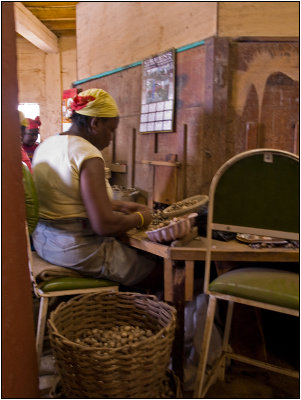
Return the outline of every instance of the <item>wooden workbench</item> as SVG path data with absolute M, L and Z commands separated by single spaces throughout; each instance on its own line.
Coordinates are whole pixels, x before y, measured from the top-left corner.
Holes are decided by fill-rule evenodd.
M 134 230 L 128 233 L 128 237 L 124 239 L 126 243 L 135 248 L 145 251 L 163 258 L 164 260 L 164 300 L 173 304 L 177 310 L 177 325 L 174 344 L 173 357 L 173 368 L 178 377 L 183 381 L 184 349 L 184 311 L 185 301 L 190 301 L 193 299 L 194 277 L 194 261 L 204 261 L 206 254 L 206 238 L 202 237 L 197 237 L 185 245 L 173 247 L 172 245 L 156 243 L 149 240 L 145 232 Z M 227 242 L 212 240 L 212 261 L 270 262 L 299 262 L 299 249 L 286 248 L 280 247 L 255 249 L 250 247 L 246 244 L 233 240 Z

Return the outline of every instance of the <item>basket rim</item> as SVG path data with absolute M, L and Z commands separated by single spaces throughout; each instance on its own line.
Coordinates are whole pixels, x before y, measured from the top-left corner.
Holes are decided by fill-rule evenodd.
M 189 212 L 193 212 L 193 210 L 197 209 L 208 202 L 210 196 L 206 195 L 202 195 L 198 194 L 200 195 L 196 195 L 188 197 L 175 203 L 176 204 L 180 205 L 185 202 L 189 200 L 193 200 L 199 198 L 199 202 L 186 208 L 187 209 L 178 209 L 169 211 L 172 206 L 172 205 L 169 206 L 162 211 L 163 215 L 167 216 L 165 217 L 170 217 L 177 216 L 185 214 Z
M 51 329 L 53 329 L 52 333 L 50 334 L 56 336 L 67 344 L 78 347 L 82 350 L 89 352 L 93 351 L 94 354 L 95 350 L 100 351 L 104 350 L 109 353 L 113 353 L 121 350 L 125 350 L 129 348 L 134 349 L 139 346 L 143 344 L 147 344 L 147 342 L 152 341 L 158 338 L 162 335 L 162 331 L 167 329 L 167 327 L 164 327 L 154 335 L 136 343 L 124 345 L 119 347 L 113 348 L 109 348 L 104 346 L 100 347 L 100 346 L 87 345 L 83 345 L 79 343 L 77 343 L 69 339 L 58 332 L 52 321 L 48 321 L 49 326 L 51 323 Z M 172 316 L 172 320 L 169 322 L 176 322 L 176 320 L 175 316 Z M 100 356 L 105 357 L 105 354 Z
M 67 302 L 63 302 L 51 313 L 50 317 L 47 322 L 48 326 L 50 329 L 50 334 L 55 336 L 60 339 L 68 345 L 75 346 L 82 350 L 87 352 L 91 352 L 96 350 L 100 351 L 104 349 L 111 354 L 124 349 L 133 348 L 146 344 L 148 342 L 158 338 L 161 336 L 164 330 L 168 331 L 173 324 L 176 324 L 176 318 L 177 312 L 175 308 L 167 303 L 159 300 L 156 296 L 152 295 L 143 295 L 139 293 L 133 292 L 112 292 L 107 293 L 102 291 L 101 293 L 83 294 L 74 297 Z M 61 309 L 65 308 L 68 302 L 75 300 L 79 300 L 92 297 L 107 296 L 108 294 L 117 296 L 122 295 L 128 295 L 140 297 L 141 296 L 149 300 L 154 301 L 163 305 L 166 309 L 168 308 L 170 312 L 170 318 L 169 325 L 161 328 L 158 332 L 150 337 L 136 343 L 123 345 L 123 346 L 112 348 L 89 345 L 90 346 L 83 345 L 75 342 L 60 333 L 54 323 L 53 319 Z

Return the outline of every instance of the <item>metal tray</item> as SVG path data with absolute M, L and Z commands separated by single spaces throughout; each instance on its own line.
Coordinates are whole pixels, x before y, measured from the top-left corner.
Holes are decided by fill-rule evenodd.
M 236 236 L 236 239 L 242 242 L 250 244 L 253 243 L 267 243 L 282 244 L 286 244 L 287 242 L 287 240 L 276 238 L 265 236 L 256 235 L 252 234 L 242 234 L 238 233 Z

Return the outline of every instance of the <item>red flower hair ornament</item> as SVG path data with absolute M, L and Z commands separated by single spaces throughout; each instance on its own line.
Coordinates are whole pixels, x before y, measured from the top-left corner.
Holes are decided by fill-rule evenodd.
M 33 129 L 39 129 L 39 128 L 41 124 L 40 118 L 38 115 L 34 120 L 30 118 L 27 118 L 28 124 L 27 126 L 29 130 Z
M 73 101 L 71 105 L 71 109 L 75 111 L 79 110 L 85 107 L 90 102 L 95 100 L 95 97 L 93 96 L 80 96 L 76 95 L 73 99 Z
M 87 116 L 93 117 L 104 118 L 113 118 L 118 116 L 118 109 L 115 101 L 111 95 L 102 89 L 96 88 L 91 88 L 93 89 L 88 89 L 82 92 L 78 95 L 74 97 L 73 101 L 70 105 L 72 112 Z

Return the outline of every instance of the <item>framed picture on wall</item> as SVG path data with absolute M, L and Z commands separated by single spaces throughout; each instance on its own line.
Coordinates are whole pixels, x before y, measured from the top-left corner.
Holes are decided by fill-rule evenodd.
M 139 130 L 141 134 L 156 132 L 172 132 L 174 125 L 175 86 L 175 49 L 171 49 L 163 53 L 158 54 L 144 60 L 142 66 L 142 90 L 141 103 L 140 126 Z

